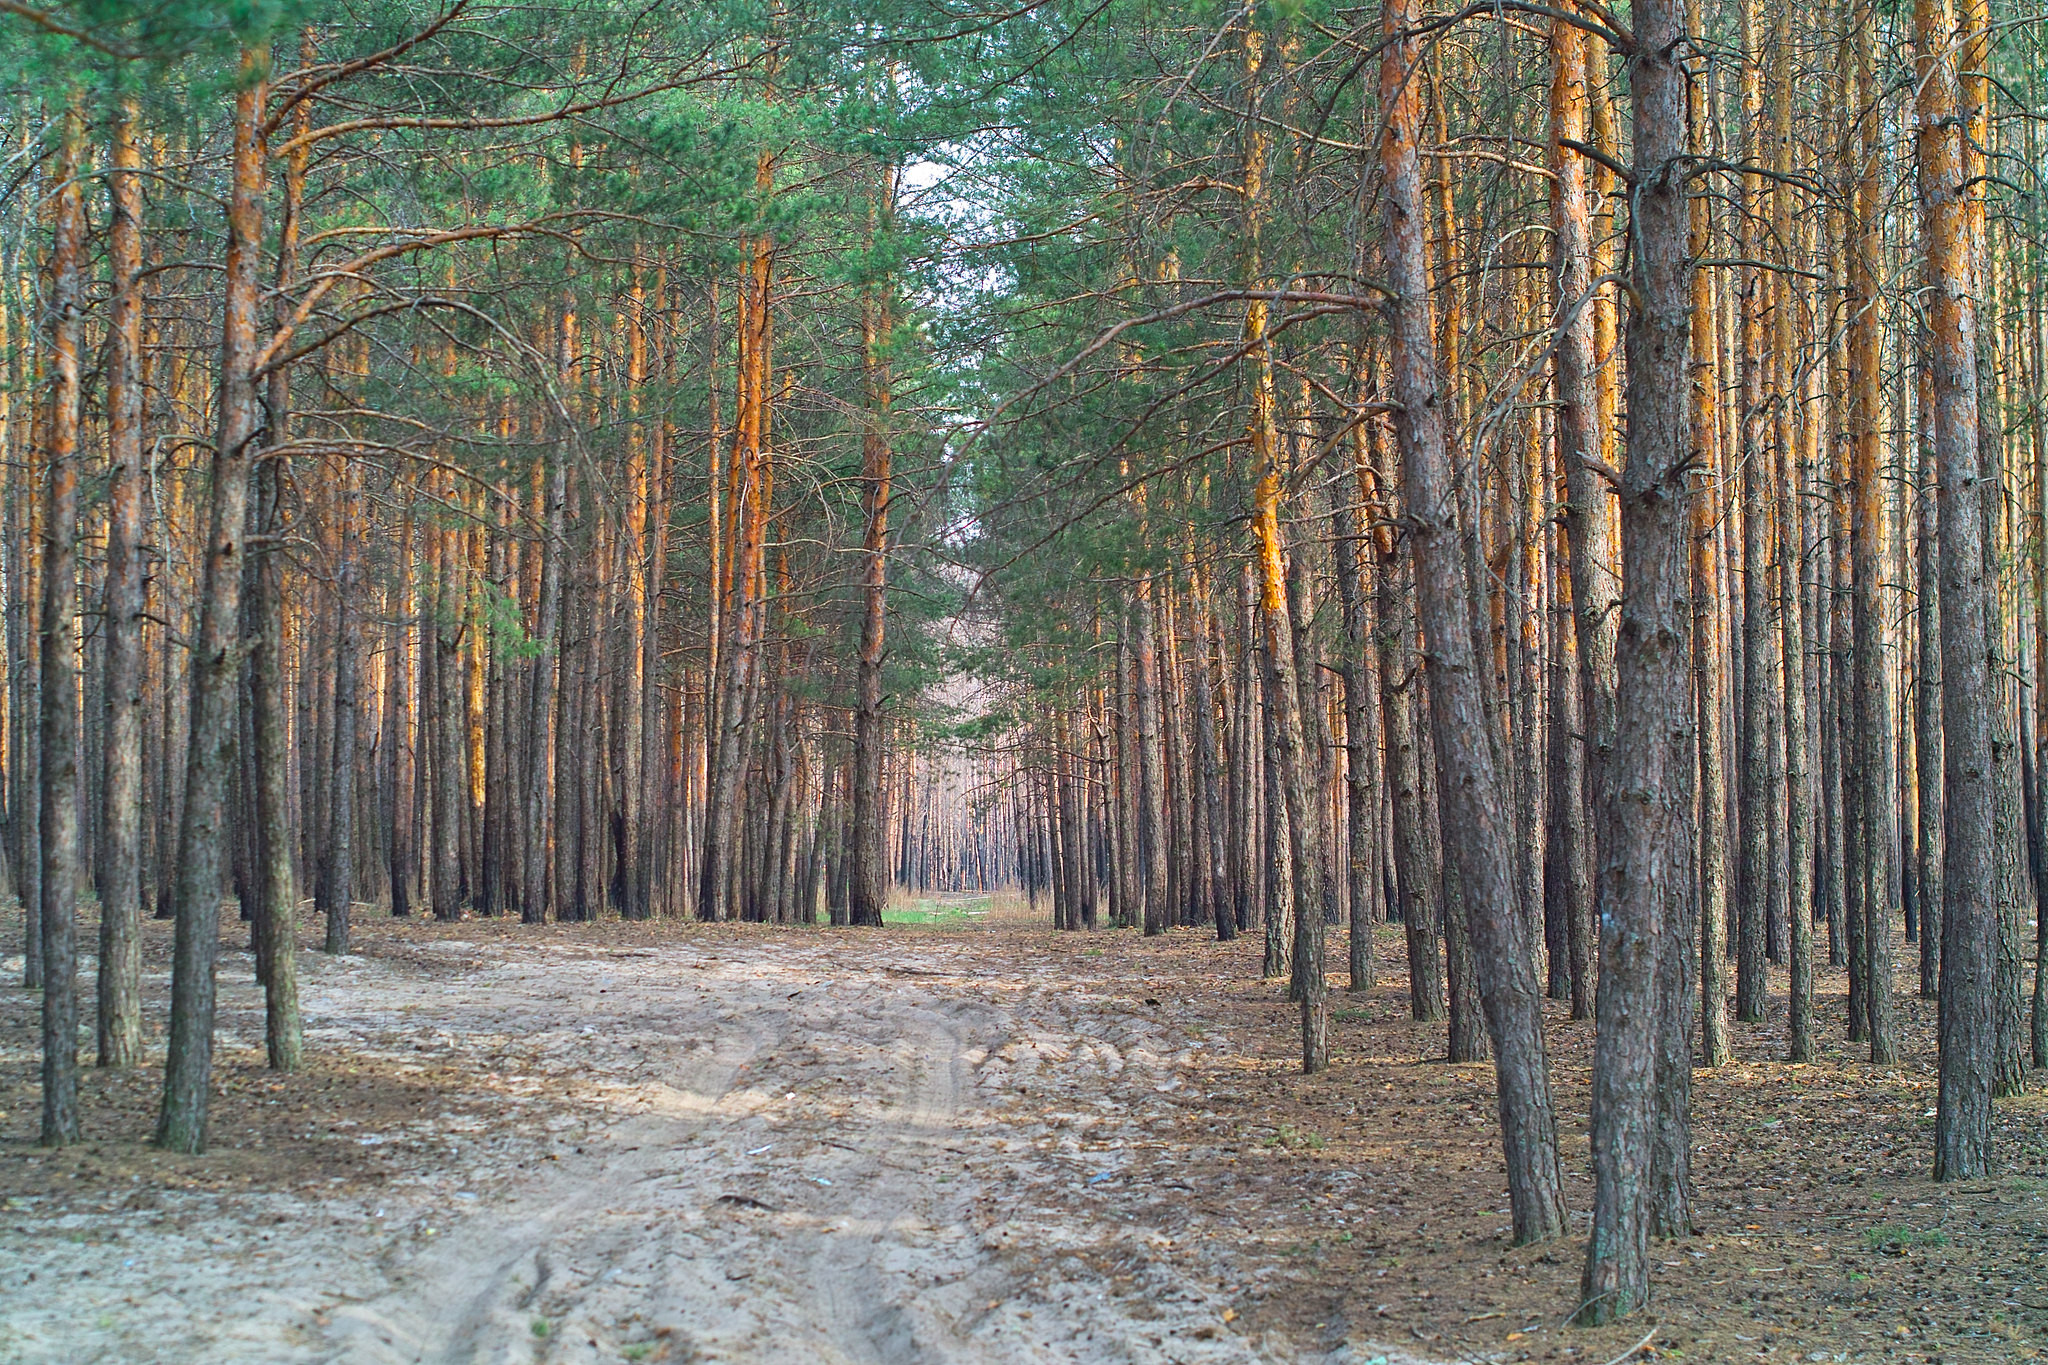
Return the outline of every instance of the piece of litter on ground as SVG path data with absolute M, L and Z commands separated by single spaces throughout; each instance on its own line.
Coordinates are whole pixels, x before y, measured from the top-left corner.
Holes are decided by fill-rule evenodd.
M 829 1179 L 815 1176 L 808 1177 L 812 1182 L 821 1186 L 829 1186 L 833 1183 Z
M 756 1156 L 768 1152 L 775 1145 L 771 1143 L 745 1152 L 746 1156 Z
M 1106 1170 L 1089 1177 L 1086 1183 L 1090 1185 L 1100 1184 L 1112 1178 L 1118 1173 L 1114 1170 Z

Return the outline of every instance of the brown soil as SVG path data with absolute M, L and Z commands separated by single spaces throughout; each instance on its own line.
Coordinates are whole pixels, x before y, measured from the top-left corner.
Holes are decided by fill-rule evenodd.
M 2025 1360 L 2048 1342 L 2048 1112 L 2037 1095 L 1999 1105 L 2001 1181 L 1943 1188 L 1924 1180 L 1933 1092 L 1931 1007 L 1901 993 L 1907 1062 L 1877 1069 L 1831 1044 L 1810 1067 L 1780 1063 L 1782 1022 L 1736 1029 L 1737 1062 L 1695 1078 L 1699 1236 L 1663 1245 L 1656 1306 L 1641 1322 L 1594 1332 L 1568 1327 L 1583 1246 L 1508 1247 L 1490 1067 L 1442 1065 L 1443 1026 L 1410 1023 L 1398 972 L 1363 994 L 1335 993 L 1331 1072 L 1297 1075 L 1293 1011 L 1257 973 L 1258 946 L 1191 934 L 1061 936 L 1025 923 L 852 932 L 735 926 L 396 922 L 366 919 L 357 959 L 304 954 L 309 1070 L 281 1078 L 262 1069 L 259 1000 L 239 951 L 224 961 L 221 1063 L 209 1155 L 178 1159 L 149 1147 L 157 1074 L 85 1075 L 85 1146 L 57 1154 L 36 1149 L 35 996 L 0 989 L 0 1361 L 398 1360 L 1133 1361 L 1612 1360 L 1649 1334 L 1644 1354 L 1689 1360 Z M 1558 1011 L 1550 1037 L 1574 1209 L 1589 1206 L 1584 1116 L 1591 1029 Z M 167 925 L 149 928 L 150 1019 L 160 1024 L 168 956 Z M 1841 1017 L 1841 980 L 1822 977 L 1822 1018 Z

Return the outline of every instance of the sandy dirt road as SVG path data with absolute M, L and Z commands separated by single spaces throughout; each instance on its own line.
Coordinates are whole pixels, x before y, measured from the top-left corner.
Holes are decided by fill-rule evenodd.
M 412 1143 L 403 1178 L 335 1191 L 194 1191 L 167 1196 L 147 1219 L 61 1201 L 12 1201 L 0 1232 L 0 1361 L 576 1362 L 617 1360 L 860 1363 L 1406 1361 L 1368 1342 L 1252 1335 L 1231 1306 L 1244 1288 L 1227 1239 L 1190 1229 L 1183 1208 L 1213 1183 L 1136 1159 L 1198 1077 L 1207 1040 L 1185 1034 L 1140 983 L 1108 973 L 1078 980 L 1016 937 L 990 933 L 872 935 L 850 952 L 844 935 L 699 935 L 622 944 L 433 938 L 409 955 L 307 961 L 308 1047 L 454 1069 L 475 1081 L 465 1099 L 347 1132 L 355 1144 Z M 249 1043 L 260 1023 L 251 989 L 225 993 L 227 1041 Z

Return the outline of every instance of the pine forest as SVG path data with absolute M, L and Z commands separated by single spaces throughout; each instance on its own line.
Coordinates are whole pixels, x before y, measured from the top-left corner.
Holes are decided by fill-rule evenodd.
M 1025 1362 L 2026 1361 L 2048 1351 L 2048 13 L 2014 0 L 703 0 L 0 0 L 0 1361 Z

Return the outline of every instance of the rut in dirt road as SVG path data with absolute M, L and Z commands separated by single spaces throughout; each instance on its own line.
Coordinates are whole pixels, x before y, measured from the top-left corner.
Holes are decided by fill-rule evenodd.
M 1051 1097 L 1095 1090 L 1095 1106 L 1115 1110 L 1120 1089 L 1175 1086 L 1170 1043 L 1142 1020 L 1047 1018 L 1054 991 L 1022 982 L 967 979 L 944 953 L 900 948 L 877 954 L 880 969 L 821 980 L 805 974 L 807 953 L 768 949 L 713 962 L 665 952 L 630 986 L 609 988 L 604 1047 L 644 1051 L 643 1112 L 617 1126 L 582 1160 L 555 1165 L 504 1212 L 482 1213 L 447 1231 L 432 1251 L 395 1270 L 389 1293 L 336 1310 L 326 1331 L 347 1359 L 406 1361 L 600 1360 L 642 1344 L 644 1359 L 887 1363 L 931 1361 L 1255 1360 L 1251 1349 L 1215 1329 L 1216 1311 L 1171 1345 L 1172 1320 L 1130 1324 L 1085 1289 L 1035 1308 L 1004 1243 L 1017 1237 L 1004 1223 L 978 1232 L 988 1208 L 1025 1196 L 1025 1188 L 982 1185 L 975 1158 L 1012 1160 L 1032 1142 L 993 1110 L 1013 1085 Z M 675 987 L 659 982 L 663 966 L 680 970 Z M 1087 1240 L 1088 1228 L 1062 1228 L 1069 1240 Z
M 1242 1362 L 1325 1358 L 1231 1325 L 1240 1278 L 1228 1242 L 1182 1228 L 1184 1183 L 1159 1140 L 1205 1053 L 1125 981 L 1079 979 L 1019 934 L 929 932 L 908 941 L 695 937 L 634 949 L 435 937 L 407 952 L 308 962 L 309 1044 L 322 1053 L 443 1076 L 424 1108 L 378 1125 L 329 1113 L 330 1143 L 398 1155 L 389 1177 L 367 1183 L 179 1196 L 158 1222 L 67 1213 L 68 1239 L 0 1240 L 0 1282 L 63 1286 L 5 1310 L 9 1361 L 458 1363 L 526 1361 L 939 1362 Z M 231 1045 L 260 1027 L 260 1002 L 239 985 L 224 996 Z
M 690 1039 L 650 1064 L 646 1112 L 619 1125 L 587 1160 L 552 1169 L 506 1216 L 479 1217 L 456 1229 L 386 1297 L 338 1311 L 332 1328 L 368 1359 L 493 1360 L 537 1348 L 536 1323 L 560 1338 L 550 1357 L 571 1358 L 642 1323 L 683 1358 L 865 1360 L 969 1359 L 934 1304 L 917 1302 L 919 1282 L 962 1286 L 979 1270 L 956 1203 L 932 1177 L 959 1162 L 954 1122 L 963 1088 L 973 1087 L 972 1039 L 1000 1036 L 1002 1011 L 949 1000 L 925 1007 L 889 984 L 804 984 L 783 974 L 733 976 L 717 966 L 689 976 L 683 990 L 697 1002 L 636 1021 L 654 1036 Z

